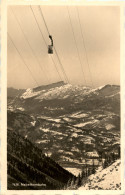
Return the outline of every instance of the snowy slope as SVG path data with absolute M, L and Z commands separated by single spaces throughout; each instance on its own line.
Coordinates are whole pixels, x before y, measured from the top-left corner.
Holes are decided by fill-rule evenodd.
M 67 114 L 71 114 L 71 117 L 76 118 L 86 117 L 87 119 L 86 111 L 88 111 L 93 112 L 91 111 L 98 112 L 99 108 L 100 110 L 102 115 L 102 111 L 108 111 L 119 114 L 120 90 L 120 86 L 112 85 L 107 85 L 99 87 L 93 89 L 89 87 L 74 85 L 68 84 L 61 82 L 62 83 L 57 83 L 45 86 L 41 86 L 32 89 L 30 88 L 26 90 L 19 95 L 14 98 L 10 97 L 8 92 L 8 106 L 12 106 L 7 108 L 9 109 L 20 110 L 19 107 L 23 108 L 26 112 L 33 114 L 37 114 L 47 116 L 61 116 Z M 82 110 L 85 113 L 79 113 Z M 78 111 L 79 114 L 75 115 Z M 93 124 L 97 126 L 97 123 Z M 74 114 L 75 113 L 74 117 L 72 114 Z
M 74 86 L 70 84 L 66 84 L 64 85 L 52 88 L 46 90 L 34 91 L 34 89 L 27 89 L 25 93 L 21 94 L 23 95 L 20 97 L 24 99 L 33 97 L 37 96 L 37 99 L 41 99 L 39 100 L 46 99 L 62 98 L 63 98 L 63 99 L 68 97 L 70 95 L 75 95 L 77 92 L 80 96 L 81 93 L 91 91 L 90 88 L 78 86 Z
M 95 173 L 97 174 L 91 175 L 92 176 L 88 177 L 88 179 L 87 183 L 79 188 L 79 190 L 97 190 L 101 189 L 106 190 L 120 190 L 121 188 L 121 183 L 120 178 L 121 178 L 120 174 L 121 170 L 121 164 L 120 160 L 118 160 L 110 166 L 105 169 L 101 170 L 97 172 Z
M 30 88 L 26 90 L 19 90 L 11 88 L 8 88 L 8 97 L 12 97 L 10 96 L 16 97 L 17 95 L 21 97 L 21 99 L 26 99 L 31 98 L 33 97 L 41 100 L 44 99 L 62 98 L 64 99 L 70 96 L 75 96 L 73 97 L 78 98 L 78 96 L 83 97 L 87 95 L 93 94 L 98 96 L 99 95 L 107 97 L 110 97 L 119 96 L 119 93 L 120 87 L 116 85 L 106 85 L 102 86 L 92 89 L 91 87 L 87 87 L 78 85 L 67 84 L 62 81 L 63 82 L 59 82 L 47 85 L 40 86 L 36 88 Z M 15 93 L 15 96 L 14 95 Z
M 40 94 L 40 90 L 39 92 L 34 92 L 33 89 L 29 88 L 22 94 L 21 98 L 25 99 L 28 98 L 34 97 Z

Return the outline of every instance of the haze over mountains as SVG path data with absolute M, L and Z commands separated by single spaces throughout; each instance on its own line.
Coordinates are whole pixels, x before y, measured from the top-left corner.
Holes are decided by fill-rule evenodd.
M 72 172 L 73 174 L 78 175 L 78 171 L 80 172 L 86 163 L 91 166 L 94 158 L 95 165 L 97 166 L 101 163 L 99 160 L 101 153 L 117 153 L 120 146 L 120 86 L 114 85 L 107 85 L 94 89 L 87 87 L 70 85 L 62 82 L 52 84 L 31 89 L 17 90 L 12 88 L 8 88 L 8 132 L 15 132 L 32 142 L 36 146 L 43 151 L 44 154 L 57 162 L 64 168 Z

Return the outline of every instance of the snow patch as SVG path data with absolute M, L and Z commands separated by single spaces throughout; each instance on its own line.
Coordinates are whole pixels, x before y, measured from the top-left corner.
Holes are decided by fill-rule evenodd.
M 74 115 L 73 117 L 75 118 L 79 118 L 88 117 L 89 115 L 85 113 L 81 113 L 81 114 Z
M 53 135 L 62 135 L 62 133 L 57 131 L 52 131 L 54 130 L 47 129 L 40 127 L 39 129 L 44 132 L 46 133 L 49 132 Z
M 81 174 L 82 170 L 78 168 L 66 167 L 62 167 L 71 173 L 76 176 L 80 175 L 79 174 L 80 172 Z
M 77 138 L 78 136 L 78 134 L 77 133 L 73 133 L 72 132 L 71 137 L 73 137 Z
M 12 106 L 8 106 L 8 110 L 13 111 L 14 111 L 14 108 Z
M 91 152 L 86 152 L 86 155 L 89 157 L 97 157 L 98 159 L 99 156 L 97 152 L 95 151 Z
M 42 92 L 33 92 L 33 89 L 29 88 L 26 90 L 27 91 L 23 93 L 21 97 L 23 99 L 25 99 L 33 97 L 40 94 Z
M 94 124 L 98 122 L 98 120 L 91 120 L 93 121 L 84 122 L 86 123 L 80 123 L 73 126 L 77 127 L 83 127 L 89 124 Z
M 49 140 L 37 140 L 36 143 L 41 144 L 39 143 L 44 143 L 44 144 L 49 142 Z
M 110 130 L 114 128 L 115 128 L 115 126 L 111 124 L 108 124 L 105 126 L 106 130 Z
M 32 123 L 31 121 L 32 126 L 35 126 L 36 122 L 37 121 L 33 121 Z
M 61 122 L 61 119 L 53 119 L 51 118 L 50 120 L 50 118 L 47 120 L 57 122 Z
M 21 107 L 20 107 L 16 109 L 23 111 L 25 110 L 25 109 Z
M 68 122 L 72 122 L 72 119 L 68 118 L 64 117 L 66 118 L 63 118 L 64 120 Z

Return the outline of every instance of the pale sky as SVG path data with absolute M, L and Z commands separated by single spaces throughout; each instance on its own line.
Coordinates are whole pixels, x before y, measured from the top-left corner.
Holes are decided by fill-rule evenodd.
M 107 84 L 120 84 L 120 8 L 117 6 L 78 6 L 78 12 L 76 6 L 70 6 L 67 10 L 67 6 L 41 6 L 44 17 L 49 31 L 53 38 L 54 45 L 58 53 L 59 57 L 69 81 L 72 84 L 77 84 L 91 86 L 92 82 L 95 87 Z M 40 31 L 37 25 L 30 7 L 31 6 L 8 6 L 8 58 L 7 56 L 8 63 L 8 87 L 21 88 L 31 88 L 37 85 L 31 75 L 31 73 L 39 85 L 42 85 L 60 81 L 64 79 L 56 53 L 52 54 L 52 57 L 56 64 L 57 68 L 62 78 L 60 79 L 50 56 L 47 51 L 47 47 L 43 39 Z M 40 28 L 46 41 L 47 45 L 50 44 L 50 40 L 48 36 L 46 28 L 39 10 L 39 6 L 32 6 L 33 11 L 40 26 Z M 80 25 L 81 24 L 84 40 L 85 48 L 84 48 Z M 69 9 L 70 16 L 72 23 L 72 27 L 69 19 L 68 10 Z M 15 45 L 22 57 L 21 58 L 14 46 Z M 25 38 L 21 30 L 22 28 L 27 40 Z M 80 24 L 78 18 L 78 14 L 79 12 Z M 73 31 L 75 36 L 75 40 L 74 40 Z M 87 57 L 89 64 L 88 68 Z M 77 49 L 76 46 L 75 41 L 76 39 Z M 26 64 L 30 70 L 27 69 Z M 80 57 L 80 62 L 78 57 L 78 56 Z M 12 38 L 13 44 L 11 41 Z M 28 44 L 29 41 L 30 47 Z M 78 48 L 79 54 L 77 51 Z M 23 57 L 24 63 L 22 60 Z

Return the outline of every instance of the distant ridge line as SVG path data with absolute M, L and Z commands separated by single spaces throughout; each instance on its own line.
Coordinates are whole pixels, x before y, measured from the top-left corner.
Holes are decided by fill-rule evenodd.
M 33 91 L 37 91 L 41 90 L 48 89 L 56 87 L 58 87 L 68 84 L 63 81 L 58 81 L 60 82 L 50 83 L 52 84 L 43 85 L 33 88 Z

